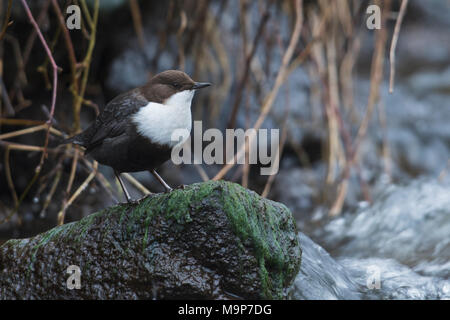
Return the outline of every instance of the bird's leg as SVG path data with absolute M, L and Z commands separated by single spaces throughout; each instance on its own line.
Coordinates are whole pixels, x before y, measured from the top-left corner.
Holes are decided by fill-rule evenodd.
M 132 203 L 132 201 L 130 196 L 125 186 L 125 185 L 120 176 L 120 173 L 116 171 L 114 171 L 115 174 L 118 180 L 125 195 L 128 203 Z
M 169 192 L 173 190 L 159 175 L 154 169 L 150 171 L 155 178 L 162 184 L 165 189 L 165 192 Z

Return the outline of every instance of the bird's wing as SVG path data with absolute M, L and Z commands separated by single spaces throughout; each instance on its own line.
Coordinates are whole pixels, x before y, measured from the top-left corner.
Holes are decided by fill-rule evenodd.
M 93 125 L 87 131 L 88 136 L 86 140 L 88 140 L 85 146 L 88 150 L 93 148 L 102 142 L 105 138 L 113 138 L 122 135 L 126 130 L 129 125 L 129 117 L 136 112 L 143 106 L 149 103 L 140 94 L 138 90 L 133 90 L 133 91 L 120 95 L 115 98 L 106 105 L 104 109 L 99 115 Z

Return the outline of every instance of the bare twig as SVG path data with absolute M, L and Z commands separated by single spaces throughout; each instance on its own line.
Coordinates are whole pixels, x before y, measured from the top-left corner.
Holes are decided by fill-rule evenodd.
M 68 29 L 67 29 L 63 15 L 57 2 L 57 0 L 52 0 L 52 4 L 56 15 L 58 19 L 59 24 L 62 31 L 70 63 L 71 71 L 71 85 L 77 93 L 78 91 L 78 85 L 76 69 L 77 69 L 77 62 L 73 45 Z
M 329 184 L 333 183 L 335 178 L 338 160 L 342 155 L 342 150 L 339 139 L 339 126 L 337 118 L 337 112 L 339 109 L 340 98 L 339 93 L 336 50 L 336 33 L 337 17 L 332 16 L 330 26 L 331 29 L 325 43 L 327 62 L 327 85 L 325 86 L 327 95 L 327 100 L 325 105 L 327 117 L 328 131 L 328 143 L 329 147 L 328 158 L 328 169 L 326 181 Z M 332 2 L 333 10 L 337 10 L 336 2 Z
M 130 9 L 132 14 L 133 23 L 135 31 L 138 37 L 139 44 L 142 49 L 144 49 L 146 44 L 142 25 L 142 21 L 141 14 L 137 0 L 129 0 Z
M 4 118 L 0 118 L 0 123 L 1 125 L 5 125 L 18 126 L 16 125 L 23 126 L 28 126 L 44 124 L 46 122 L 44 121 L 35 120 L 27 119 L 22 119 Z
M 137 180 L 130 174 L 128 173 L 123 173 L 123 176 L 134 186 L 145 195 L 148 195 L 153 193 L 151 192 Z
M 28 37 L 26 41 L 25 47 L 23 51 L 23 67 L 25 68 L 31 53 L 37 34 L 34 28 Z M 20 101 L 25 99 L 20 95 L 22 95 L 20 86 L 20 82 L 21 76 L 19 72 L 15 77 L 13 89 L 11 93 L 11 99 L 15 98 L 16 91 L 19 96 L 20 104 L 25 104 L 28 100 Z M 47 10 L 51 0 L 47 0 L 42 4 L 40 12 L 37 19 L 37 25 L 41 25 L 47 13 Z
M 289 87 L 288 85 L 286 89 L 287 105 L 285 115 L 283 121 L 282 134 L 279 148 L 277 148 L 275 157 L 274 162 L 275 163 L 279 164 L 282 154 L 287 138 L 287 121 L 290 109 L 289 96 Z M 271 174 L 273 175 L 270 175 L 266 183 L 262 193 L 261 195 L 262 197 L 266 197 L 268 196 L 271 189 L 273 183 L 276 177 L 276 174 Z
M 78 159 L 80 154 L 80 150 L 77 148 L 75 148 L 75 152 L 73 157 L 72 160 L 71 171 L 69 177 L 68 184 L 67 184 L 65 192 L 66 192 L 66 195 L 70 194 L 71 189 L 75 178 L 75 174 L 78 162 Z
M 18 203 L 18 198 L 14 185 L 11 172 L 10 163 L 9 158 L 10 160 L 10 147 L 8 146 L 7 145 L 4 156 L 5 170 L 8 186 L 9 188 L 14 201 L 14 206 L 17 207 L 19 202 Z
M 5 105 L 6 109 L 6 115 L 9 116 L 13 116 L 15 113 L 14 108 L 13 108 L 10 100 L 2 77 L 0 77 L 0 86 L 1 84 L 0 92 L 2 96 L 2 99 Z
M 246 58 L 244 66 L 244 71 L 240 80 L 237 87 L 237 91 L 235 97 L 231 114 L 227 127 L 230 128 L 234 128 L 236 119 L 240 104 L 241 104 L 242 94 L 247 85 L 251 63 L 256 51 L 258 45 L 260 41 L 259 41 L 264 31 L 264 28 L 270 16 L 269 12 L 266 10 L 263 14 L 261 19 L 255 36 L 253 42 L 251 50 L 248 54 L 246 52 Z
M 48 130 L 48 124 L 45 123 L 37 126 L 24 129 L 11 132 L 0 135 L 0 140 L 8 139 L 26 134 L 33 133 L 44 130 Z M 62 133 L 56 129 L 52 128 L 51 127 L 50 132 L 55 134 L 59 136 L 63 136 L 63 133 Z
M 391 43 L 390 52 L 390 74 L 389 93 L 392 93 L 394 88 L 395 66 L 395 51 L 401 26 L 406 11 L 407 3 L 408 5 L 408 0 L 402 0 L 402 1 L 398 17 L 395 26 L 394 32 Z
M 12 0 L 9 0 L 4 24 L 3 25 L 2 29 L 0 33 L 0 41 L 2 40 L 6 32 L 6 30 L 12 23 L 12 21 L 9 21 L 11 14 Z
M 185 61 L 184 48 L 182 40 L 182 36 L 187 26 L 187 17 L 186 13 L 183 9 L 180 13 L 180 25 L 176 35 L 177 36 L 178 50 L 178 63 L 180 70 L 184 70 L 185 65 Z
M 47 209 L 50 204 L 57 187 L 60 181 L 60 180 L 62 173 L 62 166 L 58 166 L 55 176 L 55 177 L 51 186 L 50 190 L 45 199 L 44 204 L 41 210 L 40 214 L 40 218 L 44 218 Z
M 84 12 L 88 19 L 90 26 L 90 37 L 87 52 L 85 57 L 82 63 L 85 67 L 83 71 L 79 92 L 76 97 L 74 106 L 73 110 L 74 114 L 74 131 L 76 132 L 80 131 L 80 112 L 86 88 L 92 56 L 93 51 L 95 44 L 97 26 L 99 9 L 99 0 L 95 0 L 94 10 L 94 14 L 93 18 L 91 18 L 88 10 L 84 0 L 81 1 Z
M 35 29 L 47 54 L 49 60 L 52 66 L 53 70 L 53 87 L 51 107 L 50 112 L 50 116 L 47 122 L 49 126 L 47 130 L 44 147 L 44 151 L 42 155 L 38 166 L 35 171 L 38 175 L 40 171 L 47 153 L 47 149 L 49 138 L 50 130 L 52 123 L 52 119 L 54 114 L 56 103 L 57 86 L 58 76 L 58 69 L 59 69 L 47 44 L 44 37 L 41 32 L 38 25 L 35 20 L 27 4 L 26 0 L 21 0 L 24 8 L 31 23 Z
M 43 152 L 44 150 L 44 148 L 39 146 L 35 146 L 22 144 L 16 143 L 12 143 L 4 141 L 0 141 L 0 145 L 6 147 L 8 147 L 12 150 L 28 151 L 32 151 Z
M 377 109 L 378 109 L 378 115 L 380 126 L 382 130 L 382 155 L 384 166 L 384 171 L 386 175 L 390 178 L 392 177 L 392 167 L 391 160 L 392 162 L 388 138 L 387 127 L 387 121 L 386 116 L 385 107 L 383 103 L 380 103 Z
M 194 163 L 194 168 L 196 169 L 203 181 L 209 181 L 209 177 L 206 172 L 201 165 L 195 164 Z
M 87 21 L 87 24 L 91 27 L 93 24 L 94 23 L 90 13 L 86 4 L 85 0 L 81 0 L 81 6 L 84 14 Z
M 366 112 L 364 117 L 359 128 L 355 144 L 353 160 L 356 156 L 358 148 L 367 131 L 370 119 L 374 108 L 379 97 L 379 88 L 383 77 L 383 73 L 384 55 L 386 43 L 387 33 L 386 28 L 381 28 L 377 33 L 375 44 L 375 49 L 374 54 L 372 60 L 371 72 L 370 85 L 370 90 Z M 386 14 L 382 14 L 382 19 L 383 23 L 386 19 Z M 387 6 L 391 3 L 388 1 Z
M 95 177 L 98 165 L 99 164 L 95 161 L 94 160 L 93 169 L 93 170 L 86 179 L 78 188 L 65 204 L 62 210 L 58 213 L 58 218 L 57 216 L 58 221 L 58 225 L 62 225 L 64 223 L 65 215 L 66 211 L 68 208 L 78 197 L 86 188 L 94 177 Z
M 196 16 L 195 23 L 187 36 L 187 38 L 185 44 L 185 50 L 186 52 L 190 52 L 192 46 L 194 45 L 195 41 L 195 37 L 198 33 L 202 31 L 205 23 L 208 10 L 210 4 L 210 0 L 204 0 L 202 1 L 198 1 L 194 2 L 198 5 L 198 10 L 195 10 L 198 12 Z M 199 5 L 198 2 L 202 2 Z
M 14 53 L 14 57 L 16 62 L 17 70 L 18 83 L 23 85 L 27 83 L 27 77 L 25 73 L 25 66 L 23 58 L 22 52 L 19 41 L 16 38 L 9 34 L 5 34 L 5 40 L 8 41 L 11 45 Z
M 96 177 L 99 182 L 101 187 L 105 190 L 115 203 L 119 202 L 117 198 L 114 194 L 114 191 L 111 185 L 101 172 L 97 170 L 96 173 Z M 88 160 L 84 157 L 81 159 L 88 169 L 92 171 L 93 169 L 93 164 Z

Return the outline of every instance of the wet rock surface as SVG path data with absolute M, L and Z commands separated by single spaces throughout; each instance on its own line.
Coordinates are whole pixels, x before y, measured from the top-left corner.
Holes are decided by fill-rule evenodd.
M 0 247 L 0 299 L 99 299 L 118 298 L 128 299 L 219 298 L 223 299 L 240 297 L 248 299 L 271 298 L 286 298 L 289 287 L 299 270 L 301 251 L 292 214 L 284 205 L 262 198 L 255 193 L 235 184 L 224 182 L 208 182 L 191 185 L 182 190 L 176 190 L 167 194 L 153 194 L 137 204 L 121 204 L 90 215 L 80 221 L 63 225 L 29 239 L 10 240 Z M 72 265 L 80 266 L 81 289 L 67 289 L 67 268 Z

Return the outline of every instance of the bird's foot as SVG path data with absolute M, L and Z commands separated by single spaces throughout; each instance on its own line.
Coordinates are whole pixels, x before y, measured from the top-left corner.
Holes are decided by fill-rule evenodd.
M 121 202 L 118 204 L 126 204 L 137 205 L 141 203 L 147 196 L 143 196 L 145 197 L 142 197 L 138 199 L 134 199 L 134 200 L 130 198 L 127 199 L 127 202 Z
M 131 203 L 135 204 L 139 204 L 146 199 L 148 195 L 146 195 L 138 199 L 132 201 L 134 202 Z
M 174 189 L 170 187 L 166 187 L 164 193 L 169 193 L 173 191 Z

